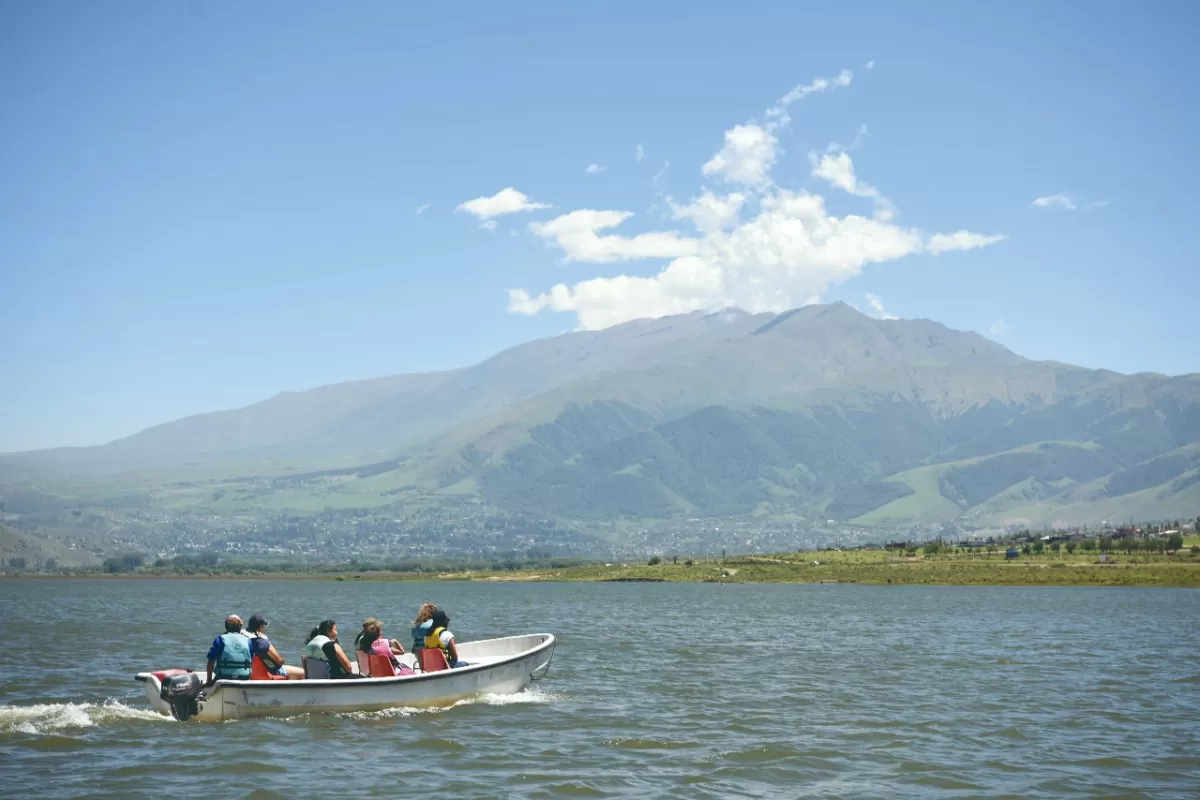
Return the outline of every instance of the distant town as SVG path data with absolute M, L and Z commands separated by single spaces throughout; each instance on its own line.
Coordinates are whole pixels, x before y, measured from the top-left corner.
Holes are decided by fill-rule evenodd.
M 148 512 L 116 534 L 83 536 L 40 535 L 73 551 L 91 555 L 91 571 L 125 572 L 149 566 L 200 571 L 220 565 L 311 568 L 329 564 L 348 564 L 400 572 L 472 564 L 495 569 L 626 559 L 706 557 L 835 549 L 882 549 L 928 553 L 943 548 L 997 552 L 1108 552 L 1179 548 L 1183 536 L 1197 532 L 1200 519 L 1113 523 L 1034 530 L 1014 527 L 1001 531 L 978 531 L 950 524 L 884 529 L 826 520 L 758 520 L 747 518 L 613 521 L 610 532 L 531 515 L 503 514 L 466 500 L 459 504 L 423 508 L 404 516 L 386 515 L 363 509 L 329 510 L 306 516 L 279 514 L 260 519 L 156 515 Z M 52 572 L 67 568 L 57 559 L 10 555 L 2 566 L 9 572 Z

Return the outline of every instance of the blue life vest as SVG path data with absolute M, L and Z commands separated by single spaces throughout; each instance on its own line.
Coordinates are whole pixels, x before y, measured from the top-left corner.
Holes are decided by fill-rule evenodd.
M 423 621 L 419 626 L 414 626 L 412 629 L 413 645 L 412 650 L 414 653 L 424 647 L 426 637 L 432 628 L 432 619 Z
M 249 638 L 241 632 L 224 633 L 219 637 L 223 643 L 223 647 L 215 666 L 214 675 L 216 679 L 231 679 L 244 680 L 249 679 L 250 675 L 252 658 Z

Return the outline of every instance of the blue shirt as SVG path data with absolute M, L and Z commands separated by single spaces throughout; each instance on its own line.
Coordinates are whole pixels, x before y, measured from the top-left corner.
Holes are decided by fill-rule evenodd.
M 213 642 L 207 654 L 207 660 L 212 661 L 217 661 L 219 660 L 224 648 L 224 643 L 220 634 Z
M 270 646 L 270 641 L 264 634 L 260 633 L 256 637 L 252 637 L 250 643 L 251 654 L 260 658 L 264 658 Z

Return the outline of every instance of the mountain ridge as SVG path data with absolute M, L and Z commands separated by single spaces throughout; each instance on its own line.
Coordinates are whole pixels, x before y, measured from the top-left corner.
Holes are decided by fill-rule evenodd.
M 184 418 L 84 452 L 46 451 L 0 456 L 0 480 L 10 485 L 41 469 L 40 479 L 116 479 L 128 486 L 155 486 L 190 459 L 206 464 L 208 482 L 235 481 L 234 462 L 259 475 L 257 489 L 205 499 L 190 489 L 186 513 L 255 514 L 266 508 L 300 510 L 324 501 L 336 507 L 387 508 L 403 503 L 478 502 L 507 513 L 536 514 L 593 525 L 621 518 L 669 519 L 688 515 L 843 520 L 860 524 L 1001 523 L 1010 518 L 1088 518 L 1091 510 L 1116 506 L 1105 481 L 1159 480 L 1134 501 L 1185 514 L 1200 506 L 1200 484 L 1188 481 L 1191 447 L 1200 442 L 1200 375 L 1125 374 L 1021 357 L 979 333 L 956 331 L 932 320 L 879 320 L 840 303 L 758 315 L 734 309 L 628 322 L 602 331 L 581 331 L 517 345 L 468 368 L 357 381 L 280 395 L 242 409 Z

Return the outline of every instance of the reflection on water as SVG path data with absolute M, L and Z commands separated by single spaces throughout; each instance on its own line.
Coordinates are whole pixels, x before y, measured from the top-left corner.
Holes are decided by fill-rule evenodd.
M 1181 590 L 625 584 L 620 585 L 177 581 L 8 581 L 0 584 L 5 648 L 0 649 L 0 795 L 119 797 L 398 795 L 430 786 L 457 796 L 674 796 L 678 797 L 1096 795 L 1187 797 L 1200 793 L 1200 592 Z M 437 708 L 185 725 L 149 712 L 133 673 L 150 667 L 199 666 L 226 613 L 267 613 L 273 640 L 289 661 L 297 662 L 303 637 L 317 620 L 333 616 L 350 633 L 365 616 L 377 616 L 401 640 L 419 603 L 429 598 L 449 609 L 460 640 L 548 630 L 560 637 L 549 676 L 521 695 L 491 695 Z

